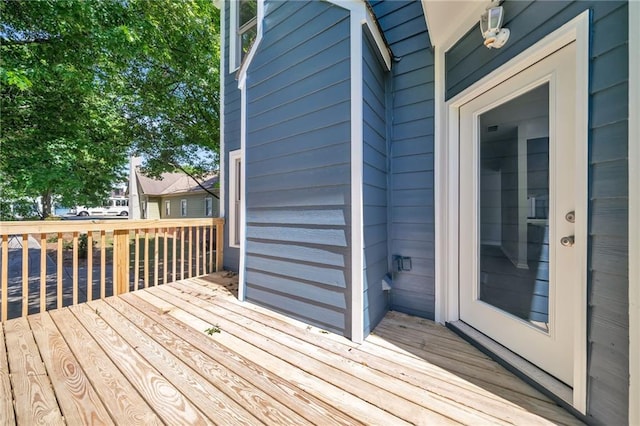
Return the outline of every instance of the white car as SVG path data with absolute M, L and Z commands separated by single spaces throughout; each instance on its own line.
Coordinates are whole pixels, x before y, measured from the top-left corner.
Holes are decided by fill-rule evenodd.
M 77 206 L 71 209 L 69 213 L 79 216 L 128 216 L 129 212 L 128 202 L 128 198 L 122 197 L 113 197 L 108 199 L 103 207 L 95 207 Z

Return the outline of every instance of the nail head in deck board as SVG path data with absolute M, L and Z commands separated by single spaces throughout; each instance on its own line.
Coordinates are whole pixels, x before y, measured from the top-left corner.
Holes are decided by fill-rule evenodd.
M 9 372 L 4 335 L 4 331 L 2 326 L 0 323 L 0 424 L 10 426 L 15 424 L 15 417 Z
M 70 309 L 74 314 L 87 328 L 89 332 L 116 365 L 126 375 L 128 379 L 163 420 L 170 424 L 206 424 L 210 423 L 201 412 L 196 409 L 175 387 L 128 345 L 124 341 L 112 328 L 85 304 L 75 306 Z
M 50 312 L 50 314 L 68 345 L 80 363 L 116 423 L 124 425 L 134 424 L 159 425 L 164 424 L 124 375 L 118 369 L 69 309 L 63 309 Z
M 53 322 L 47 312 L 27 317 L 33 333 L 48 374 L 54 388 L 58 402 L 66 423 L 73 424 L 113 424 L 113 422 L 90 382 Z
M 17 423 L 28 425 L 34 424 L 63 425 L 64 423 L 54 392 L 39 354 L 38 348 L 31 333 L 27 319 L 23 317 L 7 321 L 4 325 L 9 365 L 11 373 L 11 381 L 15 398 L 15 410 Z
M 249 424 L 253 423 L 257 420 L 244 410 L 241 405 L 232 400 L 180 359 L 135 326 L 130 319 L 125 317 L 104 301 L 96 301 L 89 304 L 92 309 L 99 309 L 100 317 L 108 323 L 119 335 L 129 345 L 150 364 L 159 371 L 183 395 L 197 407 L 207 417 L 223 423 L 234 424 L 242 423 Z M 201 368 L 195 364 L 191 364 L 196 368 Z

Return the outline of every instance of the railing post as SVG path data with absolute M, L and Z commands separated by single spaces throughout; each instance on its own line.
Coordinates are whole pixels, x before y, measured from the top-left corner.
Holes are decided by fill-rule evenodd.
M 216 269 L 215 267 L 216 272 L 221 271 L 223 266 L 223 258 L 224 236 L 224 219 L 220 218 L 214 220 L 214 224 L 216 227 Z
M 114 294 L 117 295 L 125 293 L 129 291 L 129 277 L 130 273 L 129 269 L 129 229 L 125 230 L 115 230 L 114 235 L 113 248 L 114 252 L 113 257 L 115 265 L 116 263 L 114 278 Z

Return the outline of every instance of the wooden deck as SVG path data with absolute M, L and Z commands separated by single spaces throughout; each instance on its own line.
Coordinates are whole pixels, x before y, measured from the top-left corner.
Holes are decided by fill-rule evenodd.
M 389 425 L 414 424 L 577 424 L 576 419 L 439 324 L 391 311 L 363 345 L 356 345 L 343 338 L 236 299 L 233 279 L 218 275 L 159 286 L 119 296 L 7 321 L 0 337 L 0 424 L 117 424 L 126 425 L 145 424 L 193 425 L 202 424 L 372 424 Z

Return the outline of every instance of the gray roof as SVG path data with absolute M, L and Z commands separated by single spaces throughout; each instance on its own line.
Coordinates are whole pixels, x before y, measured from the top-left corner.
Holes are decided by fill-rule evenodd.
M 141 189 L 142 193 L 146 195 L 155 195 L 159 196 L 195 192 L 205 192 L 194 179 L 183 173 L 163 173 L 159 179 L 153 179 L 142 174 L 140 170 L 136 170 L 136 177 Z M 199 181 L 203 186 L 213 192 L 217 192 L 218 174 L 214 174 L 204 177 Z

